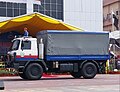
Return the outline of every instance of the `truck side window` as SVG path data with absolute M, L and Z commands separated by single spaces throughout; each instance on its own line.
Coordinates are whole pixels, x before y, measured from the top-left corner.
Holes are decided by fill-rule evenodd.
M 14 40 L 12 46 L 11 45 L 10 50 L 18 50 L 19 46 L 20 40 Z
M 30 49 L 31 49 L 31 41 L 22 41 L 21 48 L 22 50 L 27 49 L 25 50 Z

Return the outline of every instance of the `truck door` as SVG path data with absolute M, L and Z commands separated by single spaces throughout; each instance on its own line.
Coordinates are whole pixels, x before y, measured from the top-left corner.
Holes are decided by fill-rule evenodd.
M 26 41 L 22 41 L 21 44 L 21 52 L 20 53 L 21 57 L 22 57 L 27 60 L 31 58 L 32 54 L 31 45 L 31 41 L 27 40 Z

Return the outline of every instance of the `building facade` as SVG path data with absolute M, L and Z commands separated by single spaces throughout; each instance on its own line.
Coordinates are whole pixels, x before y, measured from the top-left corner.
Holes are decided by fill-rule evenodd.
M 112 71 L 118 67 L 116 66 L 120 65 L 116 62 L 120 59 L 120 46 L 119 48 L 120 44 L 120 30 L 119 32 L 120 28 L 120 0 L 104 0 L 103 3 L 103 30 L 106 31 L 111 32 L 112 36 L 116 37 L 117 40 L 112 43 L 112 45 L 110 49 L 110 51 L 112 51 L 116 57 L 114 57 L 111 59 L 109 65 L 110 63 L 110 70 Z M 117 25 L 118 26 L 118 30 L 117 28 L 117 27 L 116 28 L 113 20 L 114 18 L 113 17 L 113 13 L 115 15 L 118 21 Z M 115 34 L 112 34 L 113 33 Z
M 103 31 L 103 12 L 102 5 L 103 7 L 103 0 L 69 0 L 39 0 L 41 1 L 40 5 L 38 2 L 36 5 L 36 0 L 0 0 L 0 21 L 12 18 L 17 16 L 22 15 L 29 13 L 35 12 L 39 12 L 54 18 L 65 21 L 65 22 L 88 31 Z
M 0 14 L 1 20 L 6 20 L 6 18 L 8 19 L 14 17 L 26 14 L 35 12 L 39 12 L 41 13 L 57 19 L 63 20 L 64 16 L 63 18 L 63 0 L 41 0 L 41 2 L 39 1 L 36 2 L 35 0 L 0 0 Z
M 3 21 L 10 19 L 14 17 L 20 16 L 25 14 L 29 14 L 34 12 L 38 12 L 49 16 L 54 18 L 58 19 L 67 23 L 83 29 L 89 31 L 103 31 L 103 13 L 102 4 L 103 4 L 102 0 L 39 0 L 41 1 L 37 0 L 0 0 L 0 22 Z M 10 45 L 10 40 L 14 37 L 12 36 L 16 35 L 20 33 L 10 32 L 8 33 L 3 34 L 1 35 L 0 33 L 0 55 L 1 55 L 5 54 L 8 50 Z
M 113 31 L 117 30 L 116 29 L 113 24 L 112 16 L 112 12 L 115 14 L 119 21 L 120 21 L 120 0 L 104 0 L 103 5 L 103 30 L 106 31 L 111 31 L 109 32 Z M 118 25 L 119 28 L 120 24 L 120 22 Z

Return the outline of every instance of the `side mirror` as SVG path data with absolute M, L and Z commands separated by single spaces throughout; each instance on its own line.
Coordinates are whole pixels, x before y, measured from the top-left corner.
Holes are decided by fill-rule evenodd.
M 16 59 L 16 53 L 15 51 L 13 55 L 14 57 L 14 62 Z

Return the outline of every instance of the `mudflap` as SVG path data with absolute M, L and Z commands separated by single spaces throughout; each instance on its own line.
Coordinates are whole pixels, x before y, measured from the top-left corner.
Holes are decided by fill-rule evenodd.
M 106 61 L 105 61 L 100 64 L 99 73 L 101 74 L 105 74 Z

